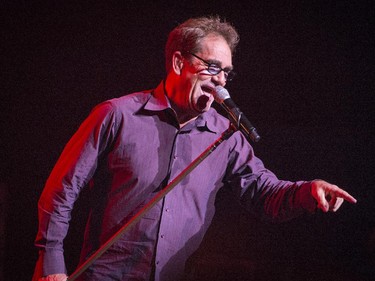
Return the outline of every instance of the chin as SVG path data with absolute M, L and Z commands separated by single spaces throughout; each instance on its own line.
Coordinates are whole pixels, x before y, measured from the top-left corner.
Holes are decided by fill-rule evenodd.
M 202 114 L 204 112 L 208 112 L 210 110 L 211 106 L 209 106 L 205 107 L 202 111 Z
M 211 103 L 210 105 L 202 106 L 197 105 L 194 107 L 196 112 L 201 113 L 203 113 L 209 111 L 211 107 Z

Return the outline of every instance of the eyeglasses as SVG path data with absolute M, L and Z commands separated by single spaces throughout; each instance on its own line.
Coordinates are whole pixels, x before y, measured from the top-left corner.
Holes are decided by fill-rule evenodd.
M 201 58 L 195 54 L 188 51 L 185 53 L 187 53 L 202 61 L 203 63 L 207 65 L 207 71 L 212 75 L 217 75 L 222 71 L 224 72 L 225 80 L 228 81 L 232 81 L 236 73 L 231 70 L 221 68 L 218 64 L 214 63 L 211 63 Z

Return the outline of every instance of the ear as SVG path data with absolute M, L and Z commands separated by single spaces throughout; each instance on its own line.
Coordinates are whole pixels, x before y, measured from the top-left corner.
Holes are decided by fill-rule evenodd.
M 177 51 L 173 54 L 172 59 L 172 68 L 174 72 L 178 75 L 180 75 L 183 67 L 184 61 L 184 59 L 180 51 Z

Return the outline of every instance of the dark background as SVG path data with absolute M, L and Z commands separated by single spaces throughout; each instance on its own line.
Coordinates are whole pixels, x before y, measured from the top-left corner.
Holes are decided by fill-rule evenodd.
M 218 202 L 218 213 L 202 247 L 192 263 L 201 279 L 210 280 L 372 280 L 375 266 L 374 171 L 373 149 L 374 143 L 374 32 L 375 6 L 373 1 L 229 1 L 177 1 L 173 2 L 133 1 L 100 2 L 90 1 L 2 1 L 1 6 L 1 154 L 1 265 L 0 280 L 30 280 L 37 255 L 33 245 L 37 227 L 37 202 L 46 179 L 64 146 L 94 105 L 107 99 L 136 91 L 155 87 L 164 76 L 164 46 L 169 30 L 190 17 L 217 13 L 234 24 L 242 37 L 233 61 L 238 76 L 227 87 L 233 98 L 256 127 L 263 139 L 253 146 L 257 154 L 280 178 L 292 180 L 322 178 L 341 186 L 358 199 L 357 205 L 344 204 L 338 213 L 308 216 L 280 225 L 263 223 L 243 212 L 227 193 L 221 192 Z M 83 200 L 78 200 L 66 245 L 67 264 L 70 272 L 75 268 L 86 211 Z

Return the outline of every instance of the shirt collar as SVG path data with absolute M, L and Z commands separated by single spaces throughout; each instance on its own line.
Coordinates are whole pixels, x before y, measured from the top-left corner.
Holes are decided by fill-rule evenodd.
M 152 92 L 152 93 L 149 99 L 146 103 L 144 107 L 145 110 L 154 111 L 161 111 L 169 108 L 171 109 L 170 103 L 165 93 L 164 86 L 164 81 L 162 81 Z

